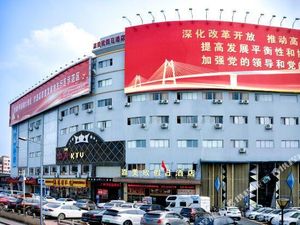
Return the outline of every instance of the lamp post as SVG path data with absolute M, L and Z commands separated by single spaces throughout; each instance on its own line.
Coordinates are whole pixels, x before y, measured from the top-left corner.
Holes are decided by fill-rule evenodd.
M 283 214 L 283 211 L 285 207 L 286 207 L 289 202 L 289 199 L 287 198 L 280 198 L 276 200 L 278 201 L 277 202 L 281 210 L 281 224 L 283 225 L 283 216 L 284 218 Z
M 33 141 L 30 139 L 23 137 L 18 137 L 19 140 L 29 142 L 35 143 L 40 145 L 40 225 L 43 225 L 43 221 L 42 208 L 43 192 L 43 144 L 41 142 L 37 142 Z

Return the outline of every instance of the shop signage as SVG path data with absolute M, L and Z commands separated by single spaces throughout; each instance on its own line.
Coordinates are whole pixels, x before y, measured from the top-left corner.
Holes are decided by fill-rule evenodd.
M 93 48 L 104 48 L 115 45 L 126 42 L 125 41 L 125 34 L 123 33 L 118 33 L 107 37 L 101 38 L 99 42 L 95 43 L 94 44 Z
M 126 28 L 125 59 L 125 93 L 131 93 L 158 90 L 201 89 L 257 90 L 265 91 L 300 92 L 300 30 L 232 22 L 206 21 L 175 21 L 173 22 L 164 22 L 130 27 Z
M 45 179 L 45 184 L 46 186 L 61 187 L 79 187 L 77 188 L 83 187 L 87 187 L 87 183 L 86 179 Z
M 158 169 L 151 171 L 147 169 L 141 170 L 139 170 L 135 169 L 131 170 L 131 174 L 127 169 L 122 169 L 121 172 L 121 176 L 124 177 L 129 177 L 127 176 L 134 177 L 149 177 L 153 176 L 154 177 L 172 177 L 172 174 L 170 170 L 166 170 L 166 172 L 162 171 L 163 170 Z M 195 170 L 189 170 L 185 171 L 181 169 L 179 169 L 175 171 L 175 177 L 181 178 L 185 176 L 189 178 L 195 178 Z
M 65 102 L 83 95 L 90 93 L 91 86 L 90 85 L 90 75 L 91 59 L 87 58 L 80 62 L 67 68 L 29 92 L 20 98 L 13 102 L 10 106 L 10 125 L 12 125 L 29 118 L 51 108 L 52 108 Z

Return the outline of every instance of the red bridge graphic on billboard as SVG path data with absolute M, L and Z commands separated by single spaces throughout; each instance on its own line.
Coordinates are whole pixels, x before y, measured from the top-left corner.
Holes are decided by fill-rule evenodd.
M 300 93 L 300 30 L 240 23 L 212 21 L 174 21 L 170 22 L 155 23 L 126 28 L 125 57 L 125 93 L 132 93 L 148 91 L 191 89 L 216 89 L 291 92 Z
M 197 89 L 201 88 L 206 89 L 228 89 L 255 90 L 276 91 L 283 91 L 300 92 L 300 70 L 272 70 L 250 71 L 214 72 L 206 68 L 173 61 L 174 60 L 166 60 L 155 72 L 150 78 L 146 79 L 140 75 L 136 75 L 135 77 L 126 89 L 126 93 L 159 90 L 190 89 Z M 283 88 L 288 86 L 288 89 Z

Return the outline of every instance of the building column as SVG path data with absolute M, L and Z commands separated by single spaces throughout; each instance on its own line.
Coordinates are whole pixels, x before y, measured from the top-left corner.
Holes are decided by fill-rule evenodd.
M 123 183 L 123 200 L 128 201 L 128 188 L 127 183 Z

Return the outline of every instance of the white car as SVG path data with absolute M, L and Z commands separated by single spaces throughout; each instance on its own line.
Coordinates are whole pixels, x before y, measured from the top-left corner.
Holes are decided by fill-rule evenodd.
M 76 201 L 74 199 L 70 198 L 59 198 L 53 203 L 57 203 L 65 205 L 75 205 L 76 203 Z
M 261 208 L 258 210 L 250 213 L 248 217 L 250 219 L 255 220 L 257 216 L 263 213 L 267 210 L 269 210 L 272 208 Z
M 49 196 L 45 196 L 44 198 L 44 202 L 45 201 L 49 203 L 52 202 L 56 202 L 56 199 L 53 197 Z
M 139 209 L 123 208 L 118 207 L 120 208 L 115 208 L 107 209 L 102 218 L 102 224 L 110 224 L 129 225 L 139 225 L 141 220 L 141 219 L 145 213 L 145 211 Z
M 221 209 L 219 212 L 219 214 L 222 216 L 227 216 L 235 220 L 241 220 L 241 212 L 238 207 L 228 207 L 224 209 Z
M 255 220 L 259 221 L 260 222 L 264 222 L 265 220 L 265 216 L 266 216 L 274 211 L 275 210 L 271 208 L 271 209 L 264 210 L 263 212 L 257 215 L 256 214 Z
M 83 210 L 74 205 L 68 205 L 53 203 L 48 203 L 42 207 L 42 212 L 44 216 L 55 217 L 59 219 L 60 220 L 62 220 L 66 218 L 81 218 L 83 213 L 88 212 L 85 210 Z
M 290 222 L 291 218 L 294 218 L 291 216 L 294 216 L 298 218 L 300 212 L 298 211 L 290 211 L 292 212 L 288 212 L 284 213 L 284 219 L 283 217 L 284 224 L 289 224 L 289 220 Z M 281 214 L 280 214 L 276 216 L 272 219 L 271 220 L 271 224 L 273 225 L 277 225 L 281 224 Z M 296 219 L 293 224 L 296 224 L 297 220 L 298 219 Z
M 265 222 L 268 222 L 268 224 L 271 220 L 273 218 L 281 213 L 281 209 L 276 209 L 274 210 L 270 213 L 266 215 L 265 216 Z
M 290 216 L 285 218 L 284 216 L 284 220 L 283 225 L 295 225 L 300 218 L 300 212 L 298 211 L 296 212 Z

